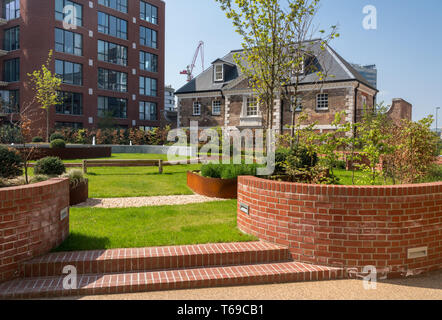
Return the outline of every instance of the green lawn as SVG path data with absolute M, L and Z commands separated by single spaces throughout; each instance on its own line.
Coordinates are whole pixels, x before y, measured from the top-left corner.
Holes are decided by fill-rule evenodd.
M 179 245 L 213 243 L 253 241 L 257 238 L 241 233 L 236 226 L 236 200 L 175 206 L 148 207 L 124 209 L 72 208 L 70 212 L 70 237 L 55 251 L 93 250 L 119 248 L 134 248 L 154 246 Z
M 176 195 L 188 195 L 193 193 L 187 186 L 187 171 L 198 170 L 201 165 L 178 165 L 176 166 L 165 166 L 163 169 L 163 174 L 158 174 L 158 167 L 116 167 L 94 168 L 88 168 L 88 173 L 86 176 L 89 180 L 89 197 L 94 198 L 140 197 L 145 196 Z
M 158 160 L 162 160 L 167 161 L 167 155 L 161 154 L 150 154 L 134 153 L 132 154 L 112 154 L 112 156 L 107 158 L 103 158 L 95 159 L 93 160 L 138 160 L 142 159 L 147 160 L 153 159 Z M 67 163 L 82 163 L 84 159 L 77 159 L 73 160 L 65 160 L 62 162 Z M 179 156 L 179 160 L 186 159 L 188 158 L 184 156 Z
M 342 185 L 352 185 L 352 171 L 347 171 L 343 169 L 334 169 L 334 172 L 336 176 L 340 179 L 339 184 Z M 369 174 L 366 172 L 359 171 L 355 171 L 355 185 L 371 185 L 371 180 Z M 385 184 L 383 178 L 379 177 L 376 181 L 376 185 L 381 185 Z M 391 183 L 389 180 L 386 182 Z

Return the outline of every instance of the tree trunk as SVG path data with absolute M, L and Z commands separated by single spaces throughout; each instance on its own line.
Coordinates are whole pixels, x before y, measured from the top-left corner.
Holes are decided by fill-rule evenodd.
M 46 142 L 50 143 L 49 142 L 49 108 L 47 108 L 46 111 Z

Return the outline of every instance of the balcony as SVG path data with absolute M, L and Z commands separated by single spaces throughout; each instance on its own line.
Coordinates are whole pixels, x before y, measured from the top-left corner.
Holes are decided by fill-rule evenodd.
M 0 49 L 0 57 L 2 57 L 8 54 L 8 51 L 6 50 Z
M 6 24 L 7 24 L 8 21 L 6 19 L 2 18 L 0 18 L 0 26 L 2 26 Z
M 5 87 L 10 83 L 3 81 L 1 81 L 0 79 L 0 87 Z

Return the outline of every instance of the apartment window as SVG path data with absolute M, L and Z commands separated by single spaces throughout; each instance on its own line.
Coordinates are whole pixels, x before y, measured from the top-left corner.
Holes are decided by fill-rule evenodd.
M 98 31 L 102 33 L 123 39 L 127 41 L 127 21 L 116 17 L 111 15 L 106 14 L 102 12 L 98 12 Z
M 76 130 L 84 128 L 83 127 L 83 123 L 77 122 L 56 122 L 55 125 L 56 128 L 71 128 Z
M 328 94 L 318 94 L 317 97 L 317 109 L 320 110 L 328 110 L 329 106 L 329 100 Z
M 66 92 L 59 92 L 59 96 L 61 101 L 61 103 L 56 106 L 56 114 L 73 115 L 82 115 L 83 113 L 82 98 L 82 94 L 80 93 Z
M 194 102 L 193 105 L 193 115 L 196 116 L 200 116 L 201 114 L 201 103 L 199 102 Z
M 154 54 L 149 53 L 142 51 L 140 51 L 140 69 L 151 72 L 158 72 L 158 56 Z
M 128 51 L 127 47 L 112 43 L 106 41 L 98 40 L 98 60 L 102 61 L 116 64 L 124 66 L 127 66 L 128 56 L 127 50 Z
M 67 22 L 74 25 L 78 26 L 82 26 L 83 9 L 82 5 L 73 2 L 68 0 L 55 0 L 55 19 L 61 21 L 65 21 L 66 16 L 74 18 L 72 22 L 72 20 L 68 20 Z M 66 12 L 64 12 L 64 8 L 68 7 L 66 6 L 72 6 L 74 10 L 74 13 L 70 10 L 66 10 Z
M 214 68 L 215 76 L 215 81 L 223 81 L 224 77 L 223 76 L 223 65 L 215 65 L 215 70 Z
M 68 61 L 56 60 L 55 63 L 55 71 L 58 76 L 62 79 L 63 83 L 67 84 L 76 85 L 82 85 L 82 65 L 80 64 L 69 62 Z
M 140 1 L 140 17 L 143 21 L 144 20 L 153 24 L 158 24 L 158 9 L 157 7 L 143 1 Z
M 3 91 L 0 91 L 0 98 L 2 102 L 2 104 L 0 107 L 0 113 L 4 113 L 8 114 L 15 113 L 19 113 L 20 107 L 19 108 L 20 102 L 20 97 L 19 90 L 7 90 Z
M 4 50 L 9 51 L 18 50 L 20 47 L 20 36 L 19 27 L 16 27 L 5 30 L 4 35 Z
M 156 103 L 148 102 L 140 102 L 139 105 L 139 116 L 140 120 L 148 120 L 153 121 L 157 120 L 157 105 Z
M 141 95 L 152 96 L 157 96 L 157 81 L 158 80 L 147 77 L 140 77 L 140 93 Z
M 101 68 L 98 68 L 98 87 L 101 89 L 116 91 L 123 92 L 127 92 L 128 88 L 127 87 L 127 73 L 120 72 Z
M 157 47 L 157 31 L 141 26 L 140 27 L 140 41 L 141 45 L 147 46 L 156 49 Z
M 257 99 L 255 98 L 247 98 L 247 102 L 246 109 L 247 116 L 257 116 L 258 114 L 258 108 Z
M 17 59 L 13 59 L 4 61 L 4 81 L 7 82 L 16 82 L 20 80 L 20 58 L 15 58 Z
M 119 118 L 126 119 L 127 117 L 127 101 L 126 99 L 107 97 L 100 96 L 98 99 L 98 116 L 103 117 L 108 114 L 115 118 Z
M 63 29 L 55 28 L 55 51 L 62 52 L 79 56 L 82 56 L 83 39 L 81 34 L 75 33 Z
M 290 111 L 293 112 L 293 108 L 295 107 L 295 112 L 302 112 L 303 106 L 302 107 L 302 102 L 303 102 L 301 97 L 297 97 L 297 100 L 296 98 L 295 100 L 295 96 L 291 96 L 291 106 Z M 296 100 L 296 102 L 294 101 Z M 295 106 L 296 103 L 296 107 Z
M 213 101 L 212 106 L 212 115 L 220 115 L 221 113 L 221 101 L 220 101 L 216 100 L 218 101 Z
M 126 13 L 128 12 L 128 7 L 127 0 L 99 0 L 98 2 L 99 4 L 113 9 L 121 12 Z
M 15 19 L 20 17 L 20 0 L 4 0 L 3 5 L 3 16 L 6 20 L 10 20 Z

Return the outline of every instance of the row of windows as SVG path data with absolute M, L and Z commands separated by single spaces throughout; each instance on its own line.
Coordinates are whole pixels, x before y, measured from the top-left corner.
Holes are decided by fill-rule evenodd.
M 55 51 L 81 56 L 83 52 L 83 42 L 82 35 L 77 33 L 57 28 L 55 30 Z M 128 64 L 128 48 L 117 44 L 101 40 L 98 40 L 98 60 L 125 66 Z M 153 54 L 142 51 L 140 51 L 140 69 L 153 72 L 158 72 L 158 55 Z M 7 42 L 11 44 L 11 41 Z
M 215 116 L 221 115 L 221 101 L 217 100 L 216 100 L 212 102 L 212 115 L 216 115 Z M 193 115 L 195 116 L 199 116 L 201 115 L 202 107 L 201 103 L 199 102 L 194 102 L 193 105 Z
M 98 116 L 102 117 L 107 116 L 124 119 L 127 118 L 127 106 L 128 102 L 127 99 L 110 97 L 98 96 Z M 56 106 L 56 113 L 66 115 L 83 115 L 83 97 L 81 93 L 65 92 L 58 92 L 62 102 Z M 145 120 L 154 121 L 158 119 L 157 105 L 156 103 L 140 101 L 139 104 L 139 120 Z
M 98 68 L 98 88 L 106 90 L 109 90 L 121 92 L 128 92 L 128 77 L 127 73 L 102 68 Z M 78 85 L 82 85 L 82 79 L 83 77 L 81 64 L 60 60 L 55 60 L 55 72 L 62 80 L 64 84 Z M 139 91 L 141 95 L 152 96 L 157 96 L 157 79 L 141 76 L 139 79 Z M 10 82 L 17 81 L 19 80 L 13 80 L 15 76 L 18 77 L 19 73 L 19 69 L 15 71 L 15 68 L 19 68 L 19 58 L 11 60 L 5 61 L 5 81 Z M 14 72 L 18 73 L 16 76 Z
M 66 16 L 71 14 L 70 10 L 64 8 L 71 6 L 75 11 L 75 24 L 78 26 L 82 26 L 83 9 L 82 5 L 76 3 L 69 0 L 55 0 L 55 19 L 63 21 Z M 157 7 L 143 1 L 140 1 L 140 19 L 144 20 L 153 24 L 158 24 L 158 9 Z M 20 0 L 4 0 L 2 9 L 3 17 L 7 20 L 15 19 L 20 17 Z M 99 4 L 116 10 L 124 13 L 128 12 L 128 0 L 99 0 Z
M 246 103 L 246 116 L 258 116 L 258 104 L 256 98 L 247 98 Z M 316 98 L 316 110 L 328 110 L 329 106 L 329 100 L 328 94 L 318 94 Z M 221 101 L 216 100 L 212 102 L 212 115 L 221 115 Z M 200 116 L 201 114 L 202 106 L 200 102 L 193 102 L 193 116 Z M 298 98 L 296 102 L 297 106 L 295 111 L 299 112 L 302 111 L 302 98 Z M 295 102 L 294 97 L 292 97 L 292 109 Z

